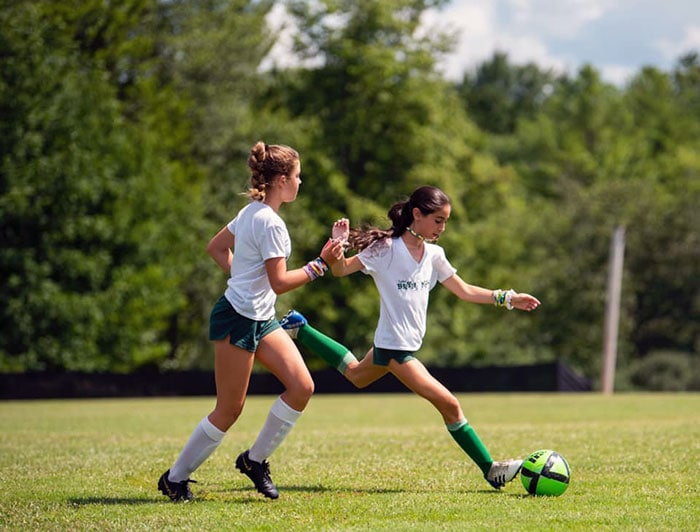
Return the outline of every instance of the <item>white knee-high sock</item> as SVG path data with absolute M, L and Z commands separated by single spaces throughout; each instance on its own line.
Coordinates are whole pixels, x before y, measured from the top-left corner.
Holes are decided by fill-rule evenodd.
M 266 459 L 277 449 L 291 429 L 302 412 L 294 410 L 285 403 L 279 396 L 271 408 L 265 423 L 252 447 L 249 450 L 249 458 L 254 461 L 261 463 Z
M 170 469 L 168 479 L 172 482 L 177 482 L 189 479 L 190 475 L 202 464 L 204 460 L 210 456 L 218 446 L 226 433 L 220 430 L 211 423 L 206 415 L 194 429 L 189 439 L 175 463 Z

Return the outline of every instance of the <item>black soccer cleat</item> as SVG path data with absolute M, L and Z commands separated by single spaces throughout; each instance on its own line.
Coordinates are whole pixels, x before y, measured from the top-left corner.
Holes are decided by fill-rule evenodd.
M 253 461 L 249 457 L 249 451 L 247 450 L 237 457 L 235 465 L 238 470 L 243 474 L 247 475 L 253 482 L 258 492 L 271 499 L 275 499 L 279 497 L 279 493 L 276 487 L 270 477 L 270 473 L 269 464 L 266 460 L 261 463 Z
M 160 478 L 158 482 L 158 488 L 163 494 L 167 496 L 173 501 L 177 502 L 179 501 L 188 502 L 192 500 L 193 496 L 188 484 L 191 483 L 196 483 L 196 481 L 189 479 L 178 482 L 173 482 L 168 480 L 169 471 L 168 469 Z

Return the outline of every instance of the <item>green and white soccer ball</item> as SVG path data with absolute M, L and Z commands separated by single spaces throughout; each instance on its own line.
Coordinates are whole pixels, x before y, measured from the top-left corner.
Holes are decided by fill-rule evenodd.
M 532 495 L 558 496 L 563 494 L 569 486 L 571 475 L 570 467 L 565 458 L 555 451 L 545 449 L 533 452 L 524 461 L 520 473 L 521 481 L 527 492 Z

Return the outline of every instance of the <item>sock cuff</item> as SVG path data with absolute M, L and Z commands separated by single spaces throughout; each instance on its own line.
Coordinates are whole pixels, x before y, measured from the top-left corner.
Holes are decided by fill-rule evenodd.
M 293 409 L 283 401 L 279 396 L 272 406 L 270 412 L 281 420 L 288 423 L 293 424 L 295 423 L 302 413 L 301 411 L 297 411 Z
M 214 441 L 221 441 L 226 433 L 222 431 L 212 424 L 206 415 L 200 422 L 199 426 L 200 426 L 206 435 Z
M 350 363 L 357 362 L 357 359 L 352 352 L 348 351 L 343 357 L 337 368 L 337 369 L 341 374 L 345 374 L 344 373 Z
M 466 418 L 462 418 L 462 419 L 456 422 L 451 424 L 447 424 L 447 428 L 449 432 L 454 432 L 458 430 L 467 425 L 468 425 L 468 420 L 467 422 Z

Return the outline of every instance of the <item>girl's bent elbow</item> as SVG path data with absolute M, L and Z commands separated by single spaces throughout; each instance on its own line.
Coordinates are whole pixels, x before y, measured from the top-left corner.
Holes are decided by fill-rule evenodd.
M 211 241 L 207 244 L 206 249 L 206 251 L 209 256 L 214 257 L 215 253 L 215 248 L 212 243 Z
M 207 245 L 206 250 L 207 254 L 215 260 L 217 260 L 218 257 L 227 255 L 229 252 L 229 248 L 222 248 L 216 244 L 213 240 Z
M 275 284 L 271 284 L 271 288 L 276 295 L 281 295 L 285 292 L 279 286 Z
M 275 294 L 279 296 L 284 294 L 290 290 L 290 288 L 286 283 L 280 282 L 271 282 L 270 284 L 271 288 Z

